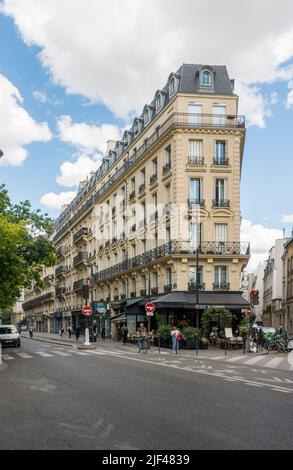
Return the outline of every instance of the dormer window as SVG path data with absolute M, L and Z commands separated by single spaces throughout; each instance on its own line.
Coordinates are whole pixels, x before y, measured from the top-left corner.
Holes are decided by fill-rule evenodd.
M 137 134 L 138 132 L 138 121 L 135 121 L 134 126 L 134 134 Z
M 207 71 L 204 71 L 202 75 L 202 85 L 207 86 L 211 86 L 211 73 Z
M 160 110 L 160 109 L 162 105 L 162 99 L 161 94 L 158 94 L 156 100 L 156 109 L 157 111 Z
M 144 113 L 144 122 L 147 123 L 148 123 L 150 114 L 149 113 L 149 109 L 147 108 Z
M 170 81 L 169 88 L 169 94 L 172 95 L 175 91 L 175 77 L 172 77 Z

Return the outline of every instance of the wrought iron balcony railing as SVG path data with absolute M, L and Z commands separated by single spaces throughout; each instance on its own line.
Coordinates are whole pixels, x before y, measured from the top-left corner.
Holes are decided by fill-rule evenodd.
M 204 163 L 204 157 L 202 156 L 189 156 L 189 157 L 188 161 L 189 165 L 203 165 Z
M 66 288 L 64 287 L 58 287 L 60 288 L 56 288 L 55 293 L 56 297 L 61 297 L 65 295 L 66 293 Z
M 152 185 L 156 183 L 157 181 L 157 174 L 153 174 L 150 178 L 150 184 Z
M 229 208 L 230 206 L 230 200 L 226 199 L 224 201 L 224 199 L 222 200 L 213 200 L 213 207 L 216 208 L 220 208 L 218 207 L 225 208 Z
M 65 274 L 66 273 L 66 269 L 65 266 L 61 266 L 55 270 L 55 277 L 58 277 Z
M 93 281 L 98 282 L 112 277 L 120 273 L 139 267 L 143 266 L 160 259 L 174 255 L 188 255 L 195 256 L 198 249 L 199 255 L 203 256 L 207 255 L 220 256 L 250 256 L 250 244 L 245 242 L 203 242 L 197 247 L 196 243 L 192 242 L 186 242 L 172 241 L 134 257 L 125 260 L 104 270 L 100 271 L 93 276 Z
M 203 199 L 189 199 L 188 198 L 187 203 L 190 208 L 193 205 L 199 205 L 200 207 L 204 207 L 205 205 L 205 200 Z
M 195 281 L 190 281 L 188 284 L 188 290 L 192 292 L 196 292 L 197 289 L 197 285 Z M 198 285 L 198 290 L 201 291 L 205 290 L 205 283 L 201 282 Z
M 60 246 L 56 251 L 56 254 L 57 258 L 62 257 L 64 257 L 68 251 L 68 248 L 64 246 Z
M 23 303 L 22 306 L 23 310 L 29 310 L 29 309 L 34 307 L 37 305 L 41 305 L 49 301 L 54 300 L 54 292 L 50 292 L 31 300 Z
M 85 285 L 85 283 L 83 279 L 81 279 L 79 280 L 74 282 L 73 285 L 73 291 L 82 290 L 84 285 Z
M 145 191 L 146 187 L 145 183 L 142 183 L 139 187 L 139 193 L 141 193 Z
M 230 283 L 213 283 L 213 290 L 220 290 L 225 291 L 230 290 Z
M 73 266 L 75 267 L 80 264 L 86 262 L 88 259 L 88 253 L 86 252 L 79 252 L 79 253 L 75 258 L 74 256 L 73 262 Z
M 170 171 L 171 169 L 171 161 L 170 161 L 166 163 L 165 164 L 163 167 L 163 175 L 164 175 Z
M 88 229 L 85 227 L 83 227 L 79 230 L 73 236 L 73 242 L 76 243 L 88 235 Z
M 228 166 L 229 164 L 229 160 L 228 158 L 222 159 L 215 159 L 214 157 L 213 161 L 213 165 L 216 166 Z

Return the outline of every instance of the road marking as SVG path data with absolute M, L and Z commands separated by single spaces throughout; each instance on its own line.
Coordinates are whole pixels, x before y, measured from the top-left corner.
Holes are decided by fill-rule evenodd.
M 253 357 L 253 358 L 248 360 L 243 363 L 245 365 L 252 365 L 258 362 L 263 359 L 265 358 L 262 356 L 256 356 L 258 357 Z
M 74 351 L 70 351 L 77 355 L 86 356 L 90 355 L 88 353 L 72 350 Z
M 34 357 L 26 353 L 18 352 L 20 353 L 16 352 L 16 354 L 20 357 L 24 359 L 28 359 Z
M 290 391 L 286 390 L 279 389 L 275 388 L 272 388 L 273 391 L 276 391 L 284 393 L 290 393 Z
M 277 366 L 281 364 L 281 361 L 282 363 L 284 359 L 282 358 L 275 358 L 269 361 L 265 364 L 264 363 L 264 367 L 277 368 Z
M 35 352 L 35 354 L 38 354 L 43 357 L 54 357 L 53 355 L 48 353 L 42 352 Z
M 50 351 L 51 353 L 56 354 L 62 356 L 70 356 L 72 355 L 65 352 L 56 350 L 57 351 Z
M 277 382 L 283 382 L 283 380 L 277 377 L 271 377 Z
M 243 355 L 241 356 L 237 356 L 229 359 L 228 358 L 226 362 L 236 362 L 240 360 L 245 358 L 245 356 Z
M 224 359 L 226 356 L 219 356 L 215 357 L 210 357 L 209 359 L 207 356 L 207 359 L 216 360 Z
M 14 360 L 15 358 L 7 354 L 3 354 L 3 359 L 6 360 Z

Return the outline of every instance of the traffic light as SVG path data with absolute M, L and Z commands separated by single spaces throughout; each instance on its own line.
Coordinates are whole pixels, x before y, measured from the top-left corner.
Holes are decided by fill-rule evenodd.
M 252 305 L 258 305 L 259 303 L 259 291 L 257 290 L 252 290 L 250 294 L 250 300 Z
M 89 285 L 83 285 L 83 298 L 87 301 L 89 298 Z

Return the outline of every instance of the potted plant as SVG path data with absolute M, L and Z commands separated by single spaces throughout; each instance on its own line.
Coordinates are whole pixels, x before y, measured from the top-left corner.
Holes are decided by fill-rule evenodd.
M 160 343 L 161 347 L 171 347 L 171 330 L 170 326 L 166 325 L 160 325 L 157 331 L 157 336 L 160 337 Z
M 199 348 L 202 349 L 208 349 L 209 342 L 207 338 L 203 337 L 201 337 L 200 340 L 200 344 Z
M 185 327 L 182 332 L 185 339 L 186 345 L 186 349 L 196 349 L 196 343 L 197 339 L 199 340 L 201 333 L 200 329 L 192 327 Z

